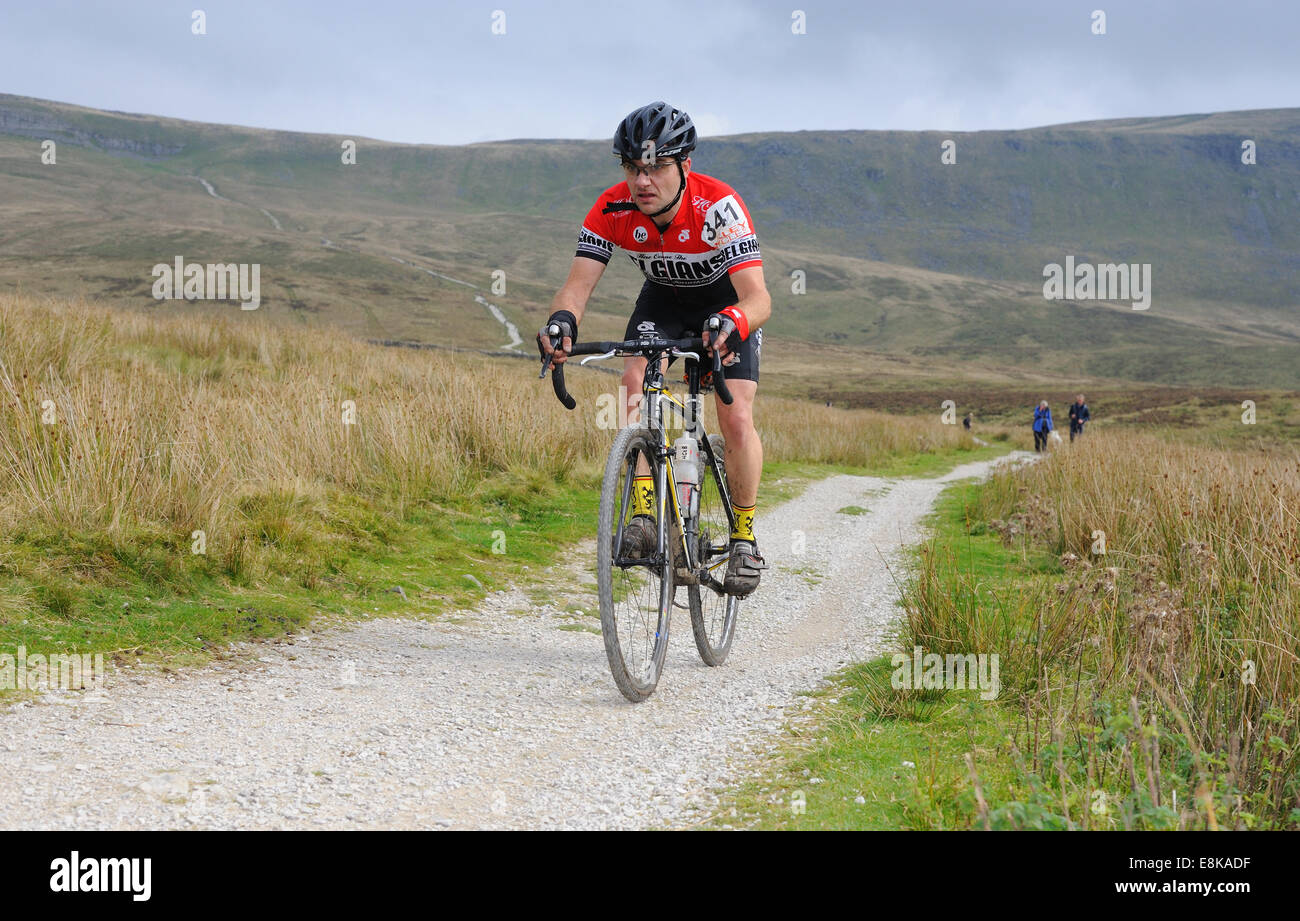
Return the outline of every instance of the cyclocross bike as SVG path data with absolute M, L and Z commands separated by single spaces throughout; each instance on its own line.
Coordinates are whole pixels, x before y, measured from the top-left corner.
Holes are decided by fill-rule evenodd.
M 599 342 L 576 345 L 568 355 L 587 355 L 580 363 L 616 357 L 642 356 L 648 360 L 642 386 L 641 423 L 620 429 L 606 463 L 600 501 L 597 543 L 597 575 L 602 633 L 612 675 L 621 693 L 632 702 L 642 702 L 656 690 L 668 647 L 670 616 L 678 587 L 685 586 L 697 651 L 708 666 L 723 664 L 732 644 L 740 598 L 725 593 L 722 583 L 729 557 L 729 538 L 734 522 L 724 463 L 725 445 L 721 435 L 709 435 L 703 426 L 701 394 L 714 386 L 725 404 L 732 402 L 716 350 L 711 373 L 701 371 L 702 338 L 673 340 L 648 337 L 620 342 Z M 653 552 L 627 552 L 624 536 L 633 514 L 633 477 L 648 475 L 653 479 L 656 538 Z M 681 400 L 666 387 L 661 362 L 667 358 L 684 358 L 688 394 Z M 570 411 L 576 404 L 566 388 L 562 364 L 553 366 L 552 379 L 555 394 Z M 681 421 L 682 434 L 670 442 L 664 414 Z M 559 347 L 558 326 L 547 329 L 553 347 Z M 552 363 L 543 356 L 542 377 Z

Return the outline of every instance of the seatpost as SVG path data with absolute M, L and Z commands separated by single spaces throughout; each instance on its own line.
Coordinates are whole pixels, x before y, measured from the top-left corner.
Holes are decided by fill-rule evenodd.
M 684 416 L 683 423 L 684 429 L 694 435 L 696 434 L 696 425 L 701 405 L 701 397 L 699 393 L 701 375 L 698 361 L 686 358 L 685 363 L 686 367 L 687 393 L 684 402 Z
M 654 431 L 662 428 L 662 421 L 659 417 L 660 405 L 657 391 L 646 394 L 642 405 L 643 419 L 648 429 Z M 662 387 L 663 380 L 658 358 L 651 358 L 647 363 L 645 381 L 649 388 L 656 389 Z
M 699 440 L 699 421 L 702 408 L 702 398 L 697 388 L 692 388 L 685 401 L 684 429 Z

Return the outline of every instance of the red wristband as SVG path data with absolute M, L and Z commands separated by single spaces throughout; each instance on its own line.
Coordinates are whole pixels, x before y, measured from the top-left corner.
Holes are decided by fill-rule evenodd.
M 732 318 L 736 324 L 740 337 L 742 341 L 746 340 L 749 334 L 749 328 L 747 319 L 744 313 L 734 306 L 730 306 L 717 312 Z

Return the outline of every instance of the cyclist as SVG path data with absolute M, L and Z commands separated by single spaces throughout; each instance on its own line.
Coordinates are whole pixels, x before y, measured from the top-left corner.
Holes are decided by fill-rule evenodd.
M 734 402 L 728 406 L 717 400 L 717 416 L 726 444 L 725 461 L 735 521 L 724 587 L 730 594 L 747 595 L 757 587 L 764 562 L 758 551 L 753 529 L 763 450 L 751 416 L 758 382 L 762 328 L 771 311 L 757 239 L 748 210 L 731 186 L 691 169 L 698 134 L 689 115 L 660 101 L 636 109 L 620 122 L 614 134 L 613 153 L 620 158 L 626 180 L 603 191 L 583 222 L 569 276 L 553 300 L 553 312 L 546 325 L 559 324 L 563 339 L 552 360 L 563 363 L 577 338 L 578 326 L 589 298 L 616 247 L 624 249 L 646 278 L 623 337 L 630 340 L 646 335 L 680 339 L 701 331 L 710 357 L 717 348 Z M 657 542 L 652 479 L 638 475 L 634 493 L 634 517 L 625 530 L 628 555 L 647 555 Z M 625 359 L 623 381 L 628 397 L 628 419 L 637 421 L 646 359 L 639 356 Z M 705 324 L 715 315 L 722 322 L 714 342 Z M 538 340 L 547 355 L 553 353 L 544 326 Z

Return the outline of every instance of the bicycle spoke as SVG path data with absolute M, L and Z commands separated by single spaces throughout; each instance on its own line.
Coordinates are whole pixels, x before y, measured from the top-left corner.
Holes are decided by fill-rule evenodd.
M 702 579 L 700 585 L 689 588 L 692 621 L 697 648 L 706 664 L 719 665 L 726 659 L 733 636 L 740 600 L 719 591 L 728 561 L 727 553 L 730 530 L 729 508 L 719 487 L 711 464 L 707 464 L 701 483 L 699 522 L 701 564 L 714 584 Z M 722 463 L 725 446 L 721 436 L 713 436 L 711 440 L 718 462 Z
M 606 481 L 602 489 L 600 535 L 603 543 L 598 552 L 598 579 L 601 597 L 602 632 L 611 669 L 620 690 L 632 701 L 642 700 L 655 690 L 666 649 L 667 633 L 662 593 L 665 565 L 657 550 L 648 550 L 633 533 L 631 547 L 624 546 L 633 514 L 633 479 L 642 460 L 653 474 L 655 462 L 648 433 L 642 429 L 626 429 L 617 437 L 606 472 Z

